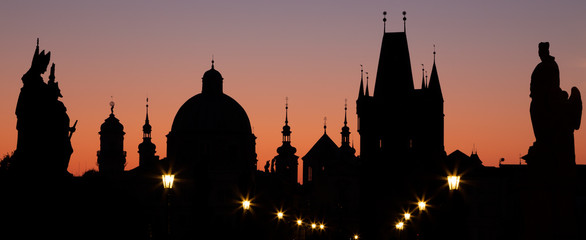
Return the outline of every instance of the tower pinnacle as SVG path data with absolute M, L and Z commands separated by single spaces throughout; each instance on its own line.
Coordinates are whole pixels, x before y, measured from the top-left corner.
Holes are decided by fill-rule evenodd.
M 386 23 L 387 19 L 386 18 L 387 13 L 385 10 L 383 13 L 384 18 L 383 16 L 383 33 L 386 33 Z

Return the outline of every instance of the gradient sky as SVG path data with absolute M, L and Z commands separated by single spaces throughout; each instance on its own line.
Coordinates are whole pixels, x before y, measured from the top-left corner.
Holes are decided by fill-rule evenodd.
M 281 129 L 284 123 L 285 96 L 289 98 L 289 123 L 292 128 L 292 144 L 301 158 L 323 134 L 323 117 L 327 116 L 328 135 L 339 145 L 344 113 L 344 99 L 349 99 L 348 119 L 355 147 L 359 149 L 359 137 L 356 131 L 355 101 L 358 93 L 361 63 L 370 74 L 371 92 L 373 87 L 383 31 L 382 12 L 388 11 L 387 31 L 403 31 L 402 10 L 407 11 L 407 33 L 416 87 L 421 85 L 421 63 L 431 70 L 434 43 L 437 50 L 437 67 L 445 101 L 445 146 L 448 154 L 457 149 L 469 154 L 475 146 L 483 163 L 488 166 L 498 165 L 498 159 L 505 158 L 505 163 L 516 164 L 534 140 L 529 114 L 529 76 L 538 62 L 537 43 L 548 40 L 561 70 L 561 88 L 567 91 L 574 85 L 586 92 L 586 59 L 586 4 L 581 1 L 359 1 L 353 0 L 245 1 L 1 1 L 0 6 L 0 155 L 15 151 L 17 138 L 15 108 L 22 82 L 20 78 L 29 68 L 37 38 L 41 48 L 52 52 L 52 60 L 56 65 L 56 74 L 71 121 L 79 120 L 72 142 L 74 150 L 68 170 L 76 175 L 97 167 L 96 152 L 99 148 L 99 127 L 108 116 L 111 95 L 116 103 L 115 114 L 125 126 L 126 170 L 138 166 L 138 145 L 142 140 L 146 96 L 150 99 L 150 120 L 158 156 L 166 157 L 166 138 L 177 110 L 188 99 L 201 91 L 201 76 L 209 69 L 212 56 L 224 79 L 224 92 L 238 101 L 246 110 L 257 138 L 258 168 L 276 155 L 276 148 L 281 145 Z M 586 164 L 586 130 L 575 132 L 577 163 Z

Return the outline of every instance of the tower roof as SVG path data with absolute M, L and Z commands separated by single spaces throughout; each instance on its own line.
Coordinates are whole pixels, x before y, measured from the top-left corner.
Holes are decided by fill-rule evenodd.
M 325 132 L 320 139 L 319 139 L 302 159 L 304 160 L 319 159 L 336 159 L 338 152 L 338 147 L 328 135 Z
M 148 103 L 148 99 L 147 97 L 146 111 L 145 124 L 143 126 L 143 133 L 148 134 L 150 134 L 152 130 L 152 128 L 149 121 L 148 110 L 149 106 Z
M 443 97 L 441 88 L 437 71 L 436 67 L 435 58 L 435 51 L 434 54 L 434 61 L 431 74 L 429 81 L 428 89 L 438 96 L 443 100 Z
M 214 60 L 212 60 L 212 64 L 211 69 L 205 72 L 202 78 L 202 93 L 205 94 L 219 94 L 223 93 L 223 78 L 219 71 L 216 70 L 214 66 Z
M 116 118 L 113 112 L 114 106 L 114 101 L 110 102 L 111 109 L 111 113 L 107 119 L 105 119 L 104 123 L 101 125 L 100 130 L 100 134 L 103 133 L 120 133 L 124 134 L 123 130 L 124 128 L 122 124 L 120 123 L 119 119 Z
M 373 97 L 386 97 L 401 96 L 414 89 L 411 66 L 406 34 L 405 32 L 392 32 L 388 33 L 384 33 L 381 48 Z

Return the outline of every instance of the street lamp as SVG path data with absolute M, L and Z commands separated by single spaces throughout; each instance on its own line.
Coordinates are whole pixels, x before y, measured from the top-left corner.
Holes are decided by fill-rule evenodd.
M 282 220 L 284 216 L 284 213 L 282 211 L 278 211 L 280 212 L 277 212 L 277 218 L 280 220 Z
M 162 175 L 163 187 L 166 189 L 172 189 L 174 180 L 174 175 L 172 174 L 164 174 L 166 175 Z
M 301 226 L 303 222 L 301 219 L 297 219 L 297 221 L 296 222 L 298 226 Z
M 312 229 L 316 229 L 317 228 L 317 224 L 316 223 L 312 223 L 311 226 Z
M 448 181 L 449 190 L 458 190 L 459 188 L 460 176 L 453 175 L 449 175 L 447 179 Z
M 404 213 L 404 219 L 406 220 L 410 220 L 411 214 L 409 213 Z
M 168 191 L 167 192 L 166 203 L 167 226 L 167 237 L 171 239 L 171 216 L 170 212 L 171 200 L 170 202 L 171 195 L 174 179 L 174 175 L 172 174 L 165 174 L 163 175 L 162 176 L 163 186 L 165 190 L 170 190 Z
M 404 223 L 402 222 L 398 222 L 395 226 L 397 230 L 403 230 L 404 228 Z
M 425 211 L 426 207 L 426 202 L 422 201 L 419 201 L 418 204 L 419 211 Z
M 242 206 L 244 210 L 249 210 L 251 205 L 251 204 L 250 200 L 247 199 L 243 200 L 242 205 Z
M 324 224 L 320 224 L 319 226 L 320 230 L 324 230 L 325 229 L 325 225 Z
M 357 235 L 356 233 L 353 237 L 353 239 L 357 240 L 358 239 L 359 239 L 358 233 Z

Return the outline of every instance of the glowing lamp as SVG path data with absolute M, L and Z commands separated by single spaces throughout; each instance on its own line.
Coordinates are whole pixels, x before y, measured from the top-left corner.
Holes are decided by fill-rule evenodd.
M 312 223 L 311 226 L 312 229 L 316 229 L 317 227 L 318 226 L 314 223 Z
M 419 201 L 418 203 L 418 207 L 420 211 L 425 211 L 426 207 L 426 202 L 422 201 Z
M 319 227 L 322 231 L 325 227 L 325 225 L 324 224 L 320 224 Z
M 280 220 L 283 219 L 284 215 L 284 213 L 279 211 L 277 214 L 277 218 Z
M 397 230 L 403 230 L 404 226 L 404 223 L 402 222 L 400 222 L 395 225 L 395 226 Z
M 453 176 L 448 176 L 448 182 L 449 190 L 458 190 L 459 188 L 460 176 L 456 176 L 452 175 Z
M 242 202 L 242 206 L 244 210 L 249 210 L 250 208 L 251 202 L 249 200 L 245 200 Z
M 353 239 L 357 240 L 358 238 L 359 240 L 359 237 L 356 233 L 353 237 Z
M 298 219 L 296 223 L 297 223 L 298 226 L 301 226 L 303 222 L 302 221 L 301 219 Z
M 404 213 L 404 216 L 405 220 L 410 220 L 411 214 L 409 213 Z
M 162 175 L 163 187 L 166 189 L 171 189 L 173 187 L 174 175 L 170 174 L 164 174 L 166 175 Z

